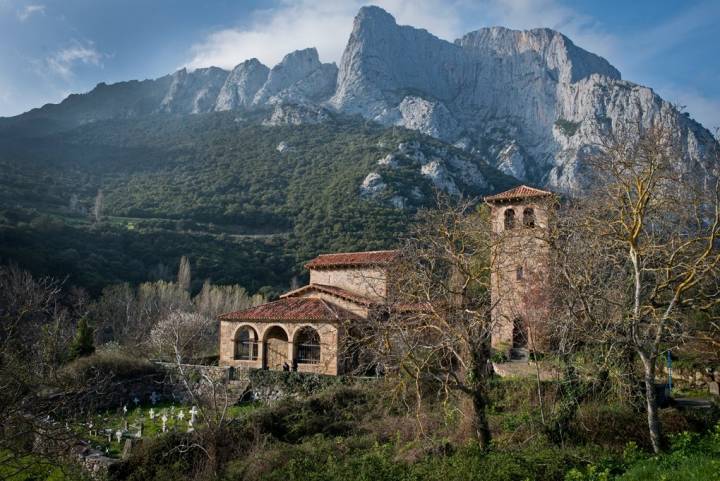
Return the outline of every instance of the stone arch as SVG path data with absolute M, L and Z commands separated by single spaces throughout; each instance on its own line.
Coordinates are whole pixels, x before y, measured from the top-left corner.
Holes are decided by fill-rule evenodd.
M 536 225 L 536 217 L 534 208 L 530 207 L 526 207 L 523 211 L 523 227 L 534 228 Z
M 258 337 L 257 332 L 253 326 L 249 324 L 241 324 L 236 330 L 233 337 L 234 341 L 234 359 L 239 360 L 257 360 L 259 351 L 258 342 L 259 338 Z
M 504 211 L 504 229 L 506 230 L 510 230 L 514 228 L 515 226 L 515 211 L 513 208 L 509 208 Z
M 288 347 L 289 337 L 285 327 L 275 324 L 267 327 L 263 333 L 263 367 L 275 370 L 282 370 L 284 364 L 288 362 Z
M 513 320 L 512 327 L 512 349 L 527 349 L 529 340 L 528 333 L 528 328 L 527 324 L 524 319 L 518 317 Z
M 306 325 L 296 329 L 293 341 L 295 356 L 295 361 L 299 364 L 315 364 L 320 363 L 321 357 L 321 338 L 319 332 L 312 326 Z

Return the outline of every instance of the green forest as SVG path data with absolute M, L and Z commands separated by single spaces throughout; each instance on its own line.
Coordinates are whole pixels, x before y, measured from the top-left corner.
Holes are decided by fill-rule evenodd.
M 0 130 L 0 257 L 3 263 L 13 262 L 39 275 L 68 276 L 68 282 L 96 293 L 109 284 L 172 279 L 181 256 L 187 255 L 194 269 L 196 292 L 206 278 L 217 284 L 241 284 L 250 291 L 273 295 L 289 286 L 293 277 L 303 276 L 302 264 L 320 252 L 375 249 L 392 247 L 411 221 L 417 208 L 433 204 L 434 192 L 429 180 L 407 166 L 389 174 L 390 188 L 372 201 L 359 195 L 359 186 L 370 171 L 383 171 L 376 161 L 397 148 L 398 143 L 420 139 L 425 146 L 442 146 L 441 142 L 404 129 L 388 129 L 354 118 L 335 116 L 328 122 L 295 126 L 263 126 L 263 112 L 248 113 L 228 112 L 186 116 L 156 115 L 137 119 L 100 121 L 58 132 L 29 127 Z M 512 186 L 513 180 L 468 154 L 444 146 L 476 163 L 496 191 Z M 412 200 L 404 211 L 395 208 L 386 200 L 396 194 L 404 194 Z M 473 198 L 489 193 L 462 186 L 464 195 Z M 276 147 L 283 141 L 291 147 L 281 154 Z M 423 194 L 419 200 L 408 193 L 414 188 Z

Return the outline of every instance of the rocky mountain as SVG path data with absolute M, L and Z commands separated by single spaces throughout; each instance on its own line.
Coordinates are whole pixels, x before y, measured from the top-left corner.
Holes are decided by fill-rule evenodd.
M 340 65 L 337 88 L 329 104 L 337 110 L 356 113 L 388 125 L 402 125 L 480 153 L 492 164 L 520 180 L 564 191 L 581 186 L 584 160 L 603 136 L 631 125 L 671 125 L 681 132 L 690 169 L 706 172 L 713 167 L 706 162 L 705 149 L 716 144 L 708 131 L 655 94 L 651 89 L 622 80 L 619 72 L 604 59 L 576 46 L 561 33 L 547 29 L 519 31 L 499 27 L 485 28 L 468 34 L 452 43 L 442 40 L 423 30 L 397 25 L 393 17 L 378 7 L 364 7 L 358 14 Z
M 88 94 L 70 96 L 58 105 L 48 105 L 0 123 L 6 129 L 30 123 L 54 131 L 104 119 L 135 117 L 159 112 L 183 115 L 232 110 L 268 110 L 264 125 L 292 125 L 329 121 L 331 112 L 361 116 L 387 126 L 401 126 L 424 133 L 465 150 L 519 180 L 566 192 L 583 186 L 586 161 L 602 138 L 624 129 L 660 125 L 671 126 L 681 137 L 685 155 L 683 168 L 701 175 L 716 175 L 717 167 L 708 160 L 707 150 L 718 146 L 709 131 L 654 93 L 652 89 L 622 80 L 621 75 L 607 60 L 580 48 L 561 33 L 548 29 L 520 31 L 499 27 L 482 28 L 450 43 L 424 30 L 398 25 L 392 16 L 378 7 L 363 7 L 358 14 L 339 67 L 321 63 L 314 47 L 290 53 L 271 70 L 256 59 L 246 60 L 230 72 L 214 67 L 189 72 L 184 69 L 156 80 L 124 82 L 112 85 L 100 84 Z
M 256 93 L 262 88 L 268 77 L 270 70 L 257 59 L 253 58 L 238 65 L 233 69 L 227 77 L 218 95 L 215 105 L 214 110 L 219 111 L 231 110 L 248 107 L 252 105 Z

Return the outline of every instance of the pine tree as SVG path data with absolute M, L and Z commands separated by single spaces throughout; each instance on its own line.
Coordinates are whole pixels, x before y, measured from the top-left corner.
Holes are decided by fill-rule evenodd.
M 95 352 L 94 339 L 94 334 L 85 317 L 83 317 L 79 320 L 75 336 L 70 346 L 69 352 L 71 360 L 91 355 Z

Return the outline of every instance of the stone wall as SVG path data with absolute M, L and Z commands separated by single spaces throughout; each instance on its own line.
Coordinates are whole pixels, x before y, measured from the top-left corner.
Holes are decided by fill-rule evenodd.
M 387 297 L 387 274 L 386 269 L 378 267 L 369 267 L 367 268 L 334 268 L 310 269 L 310 284 L 317 284 L 328 285 L 341 288 L 351 292 L 382 303 Z
M 673 368 L 672 373 L 673 382 L 674 386 L 696 390 L 707 390 L 709 394 L 720 396 L 720 367 L 693 368 L 680 366 Z M 663 363 L 658 370 L 658 378 L 664 377 L 667 380 L 668 374 L 667 366 Z
M 316 364 L 298 364 L 298 371 L 334 375 L 340 374 L 338 355 L 340 331 L 339 326 L 327 323 L 290 322 L 286 321 L 270 322 L 254 322 L 223 320 L 220 323 L 219 349 L 220 355 L 219 364 L 226 367 L 231 366 L 239 368 L 254 368 L 261 369 L 266 365 L 264 347 L 269 332 L 276 327 L 282 330 L 287 339 L 287 352 L 286 361 L 291 367 L 296 356 L 296 334 L 304 327 L 311 327 L 318 332 L 320 339 L 320 362 Z M 258 340 L 258 358 L 253 360 L 243 360 L 235 359 L 235 342 L 237 330 L 246 326 L 251 327 L 254 331 Z

